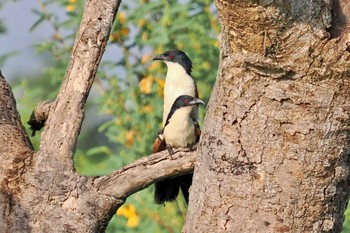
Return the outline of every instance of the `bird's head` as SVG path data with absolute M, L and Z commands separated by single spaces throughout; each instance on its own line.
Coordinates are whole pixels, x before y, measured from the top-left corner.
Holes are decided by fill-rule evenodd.
M 173 104 L 173 108 L 178 109 L 184 107 L 198 105 L 203 104 L 201 105 L 205 105 L 205 103 L 201 100 L 188 95 L 182 95 L 178 97 L 177 98 Z
M 182 95 L 178 97 L 177 98 L 174 102 L 168 115 L 167 118 L 165 125 L 165 126 L 168 125 L 168 124 L 170 120 L 177 110 L 182 109 L 182 114 L 188 114 L 188 118 L 192 109 L 193 108 L 185 108 L 188 107 L 192 107 L 196 105 L 202 104 L 205 105 L 205 103 L 201 100 L 188 95 Z
M 182 51 L 180 50 L 169 50 L 161 54 L 157 55 L 153 58 L 153 62 L 155 60 L 161 60 L 165 62 L 166 64 L 171 63 L 176 63 L 182 66 L 189 75 L 191 74 L 192 67 L 192 63 L 188 56 Z

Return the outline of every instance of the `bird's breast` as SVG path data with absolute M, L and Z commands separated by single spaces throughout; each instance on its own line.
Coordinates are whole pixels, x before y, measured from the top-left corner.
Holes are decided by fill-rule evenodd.
M 172 105 L 178 96 L 185 95 L 195 96 L 195 85 L 194 81 L 191 76 L 185 73 L 179 73 L 182 75 L 175 76 L 177 75 L 168 72 L 166 79 L 164 90 L 164 99 L 163 120 L 163 125 L 165 122 L 166 118 L 170 111 Z
M 168 124 L 164 129 L 164 138 L 166 142 L 167 145 L 173 147 L 187 147 L 195 143 L 196 141 L 196 136 L 194 128 L 194 124 L 192 118 L 191 119 L 190 114 L 191 108 L 189 111 L 185 109 L 178 109 L 173 115 L 170 120 Z

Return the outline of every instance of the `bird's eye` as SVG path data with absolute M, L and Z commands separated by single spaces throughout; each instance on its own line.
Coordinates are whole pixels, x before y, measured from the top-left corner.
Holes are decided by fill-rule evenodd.
M 173 54 L 169 53 L 171 54 L 168 55 L 170 59 L 173 59 L 174 55 L 173 57 Z
M 182 101 L 186 104 L 188 104 L 190 100 L 187 98 L 186 98 Z

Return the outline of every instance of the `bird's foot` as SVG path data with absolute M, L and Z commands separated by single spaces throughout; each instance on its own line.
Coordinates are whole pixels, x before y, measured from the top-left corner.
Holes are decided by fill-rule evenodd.
M 190 152 L 196 149 L 197 147 L 197 145 L 195 144 L 190 145 L 189 147 L 185 147 L 177 148 L 176 152 Z
M 190 145 L 189 149 L 191 150 L 189 151 L 193 151 L 197 149 L 197 143 Z
M 169 146 L 168 148 L 167 146 L 167 149 L 171 158 L 171 160 L 172 158 L 173 160 L 172 155 L 178 152 L 189 152 L 193 151 L 197 149 L 197 144 L 195 144 L 197 143 L 193 144 L 188 147 L 181 147 L 175 149 L 177 150 L 174 150 L 174 148 Z
M 169 153 L 171 159 L 173 159 L 172 155 L 174 154 L 173 148 L 169 146 L 168 148 L 167 146 L 167 149 Z

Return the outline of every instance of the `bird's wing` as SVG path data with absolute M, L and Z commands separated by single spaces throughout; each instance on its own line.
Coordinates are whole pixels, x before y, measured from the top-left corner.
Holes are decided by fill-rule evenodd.
M 161 130 L 158 134 L 158 135 L 154 142 L 153 147 L 153 153 L 156 153 L 162 151 L 166 149 L 166 145 L 163 134 L 163 130 Z

